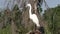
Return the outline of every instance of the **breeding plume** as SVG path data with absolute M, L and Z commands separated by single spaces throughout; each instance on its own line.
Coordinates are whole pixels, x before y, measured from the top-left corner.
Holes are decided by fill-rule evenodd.
M 32 9 L 31 4 L 27 4 L 26 7 L 29 7 L 29 18 L 35 23 L 37 27 L 40 27 L 38 18 L 36 14 L 32 14 L 31 9 Z

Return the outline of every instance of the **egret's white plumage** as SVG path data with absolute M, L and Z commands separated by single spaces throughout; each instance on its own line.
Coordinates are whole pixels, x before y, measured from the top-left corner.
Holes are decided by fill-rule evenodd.
M 26 8 L 28 6 L 30 8 L 29 11 L 29 18 L 35 23 L 37 27 L 40 27 L 39 21 L 37 15 L 36 14 L 32 14 L 31 9 L 32 9 L 31 4 L 27 4 Z

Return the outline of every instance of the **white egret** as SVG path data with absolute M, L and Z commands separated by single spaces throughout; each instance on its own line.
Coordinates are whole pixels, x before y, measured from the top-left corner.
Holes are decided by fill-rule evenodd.
M 27 4 L 26 7 L 29 7 L 29 18 L 35 23 L 37 27 L 40 27 L 39 21 L 37 15 L 36 14 L 32 14 L 31 9 L 32 9 L 31 4 Z

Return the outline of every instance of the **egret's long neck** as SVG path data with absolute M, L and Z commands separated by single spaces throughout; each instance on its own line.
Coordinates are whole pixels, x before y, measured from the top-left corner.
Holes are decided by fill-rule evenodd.
M 31 10 L 32 8 L 30 4 L 29 8 L 30 6 L 29 13 L 30 17 L 32 14 Z

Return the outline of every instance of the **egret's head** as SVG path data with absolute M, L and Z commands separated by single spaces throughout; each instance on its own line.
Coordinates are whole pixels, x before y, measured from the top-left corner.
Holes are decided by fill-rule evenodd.
M 27 4 L 26 7 L 29 7 L 27 6 L 31 7 L 31 4 Z

